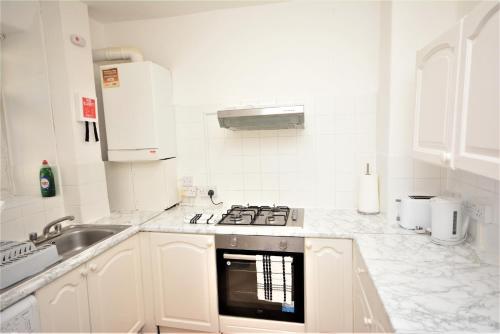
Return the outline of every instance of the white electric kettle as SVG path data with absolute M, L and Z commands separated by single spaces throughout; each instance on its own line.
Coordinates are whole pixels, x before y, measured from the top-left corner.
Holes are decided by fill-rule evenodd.
M 451 197 L 435 197 L 430 199 L 431 215 L 431 240 L 437 244 L 446 245 L 455 245 L 463 242 L 467 237 L 467 232 L 469 224 L 469 217 L 464 214 L 463 206 L 460 199 Z

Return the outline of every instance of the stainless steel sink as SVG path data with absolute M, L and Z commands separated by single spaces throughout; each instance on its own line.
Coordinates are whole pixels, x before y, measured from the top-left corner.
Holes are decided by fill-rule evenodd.
M 71 225 L 61 229 L 60 234 L 48 238 L 44 240 L 36 243 L 40 245 L 43 244 L 51 243 L 56 245 L 59 255 L 61 255 L 63 260 L 67 259 L 83 251 L 89 247 L 101 241 L 130 227 L 129 225 L 99 225 L 83 224 L 81 225 Z

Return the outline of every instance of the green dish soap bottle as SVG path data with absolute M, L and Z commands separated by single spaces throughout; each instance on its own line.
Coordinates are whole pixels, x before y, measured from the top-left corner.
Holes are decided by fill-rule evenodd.
M 41 169 L 40 170 L 40 185 L 41 193 L 42 197 L 53 197 L 56 195 L 54 178 L 53 173 L 51 168 L 48 164 L 47 160 L 43 160 Z

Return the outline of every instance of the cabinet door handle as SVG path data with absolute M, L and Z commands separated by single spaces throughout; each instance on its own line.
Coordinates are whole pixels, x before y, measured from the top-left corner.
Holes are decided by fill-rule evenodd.
M 88 270 L 84 268 L 80 270 L 80 276 L 82 277 L 86 277 L 88 274 Z
M 90 264 L 90 270 L 93 272 L 97 271 L 97 265 L 95 264 Z
M 448 164 L 451 162 L 451 153 L 447 152 L 443 152 L 441 158 L 443 163 Z
M 312 243 L 310 242 L 306 242 L 306 247 L 307 249 L 311 249 L 312 247 Z
M 358 267 L 357 269 L 357 273 L 359 274 L 364 273 L 367 271 L 363 269 Z
M 365 317 L 364 318 L 364 324 L 367 325 L 371 325 L 373 322 L 371 318 Z
M 209 240 L 211 241 L 207 241 L 207 247 L 210 248 L 213 246 L 213 241 Z

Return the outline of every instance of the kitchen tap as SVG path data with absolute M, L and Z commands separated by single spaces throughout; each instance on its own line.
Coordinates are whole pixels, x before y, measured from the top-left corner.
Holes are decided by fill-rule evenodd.
M 72 221 L 76 218 L 73 216 L 65 216 L 60 218 L 59 218 L 47 224 L 43 229 L 43 237 L 46 238 L 49 236 L 51 227 L 54 226 L 55 230 L 56 233 L 60 233 L 61 229 L 61 225 L 60 223 L 67 220 Z

